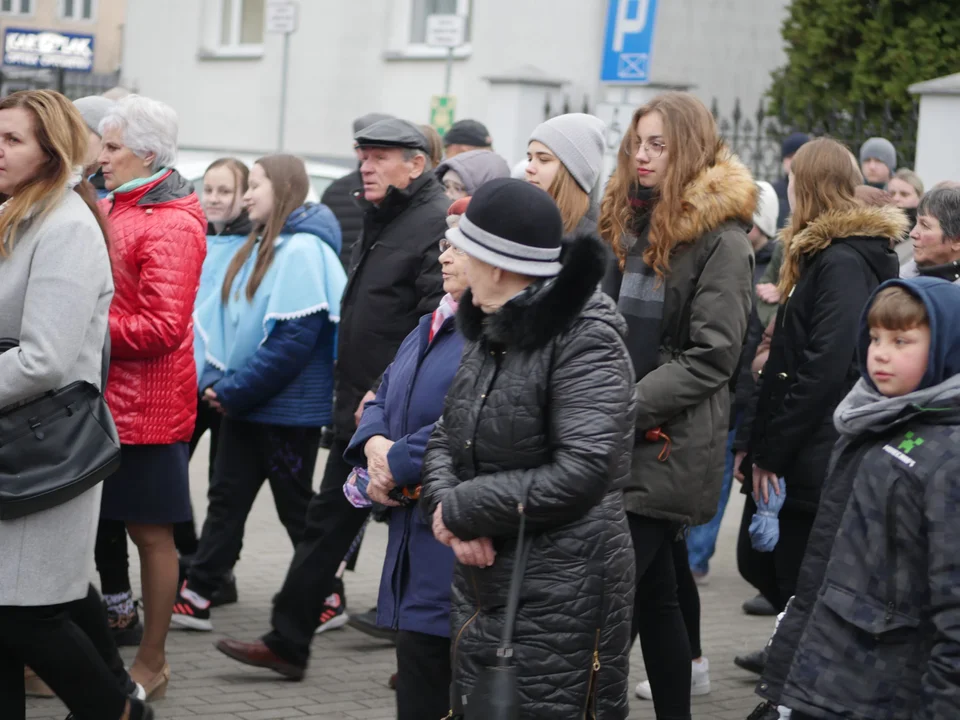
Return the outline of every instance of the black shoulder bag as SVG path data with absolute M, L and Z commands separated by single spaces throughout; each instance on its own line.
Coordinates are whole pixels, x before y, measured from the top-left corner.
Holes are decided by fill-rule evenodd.
M 61 389 L 0 409 L 0 520 L 11 520 L 56 507 L 78 497 L 116 471 L 120 464 L 120 440 L 112 417 L 101 392 L 91 382 L 77 381 Z M 18 348 L 18 342 L 0 338 L 0 353 Z M 105 378 L 109 361 L 109 349 L 105 344 L 103 374 Z
M 513 651 L 512 642 L 520 596 L 520 592 L 530 550 L 529 538 L 525 538 L 525 516 L 522 505 L 520 511 L 521 516 L 515 555 L 515 562 L 512 572 L 506 614 L 500 644 L 497 650 L 497 663 L 482 672 L 472 693 L 464 702 L 464 720 L 520 720 L 520 703 L 516 669 L 513 663 Z

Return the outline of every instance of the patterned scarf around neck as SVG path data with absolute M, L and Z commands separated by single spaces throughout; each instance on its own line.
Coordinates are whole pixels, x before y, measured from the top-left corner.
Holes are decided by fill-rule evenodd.
M 436 334 L 442 327 L 446 320 L 452 318 L 456 315 L 458 304 L 453 298 L 451 294 L 447 293 L 441 300 L 439 305 L 432 315 L 428 343 L 433 341 Z

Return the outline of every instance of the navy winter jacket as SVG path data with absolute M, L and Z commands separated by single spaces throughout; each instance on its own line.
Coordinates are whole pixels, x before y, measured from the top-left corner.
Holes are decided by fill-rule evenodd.
M 381 435 L 395 442 L 388 454 L 388 463 L 398 487 L 420 484 L 422 463 L 427 443 L 442 412 L 446 395 L 458 368 L 464 343 L 463 336 L 456 330 L 454 317 L 447 320 L 429 344 L 431 314 L 421 318 L 417 328 L 407 336 L 384 375 L 375 400 L 366 405 L 361 422 L 344 455 L 346 462 L 358 467 L 366 467 L 364 445 L 372 437 Z M 415 506 L 394 509 L 390 512 L 388 548 L 382 575 L 378 605 L 378 625 L 444 637 L 450 633 L 450 590 L 455 559 L 452 551 L 434 538 L 431 526 Z

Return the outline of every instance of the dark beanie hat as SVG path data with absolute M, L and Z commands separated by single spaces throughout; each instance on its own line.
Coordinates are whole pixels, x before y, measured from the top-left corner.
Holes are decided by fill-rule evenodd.
M 547 193 L 526 182 L 510 178 L 500 178 L 488 182 L 481 186 L 473 196 L 457 227 L 446 231 L 446 238 L 453 245 L 478 260 L 510 272 L 533 277 L 553 277 L 560 271 L 561 240 L 563 236 L 563 222 L 557 206 Z
M 476 120 L 466 119 L 454 123 L 444 136 L 444 145 L 460 144 L 468 146 L 482 148 L 492 146 L 492 140 L 486 127 Z
M 781 154 L 781 160 L 793 155 L 806 143 L 811 139 L 807 134 L 800 132 L 794 132 L 785 138 L 782 143 Z

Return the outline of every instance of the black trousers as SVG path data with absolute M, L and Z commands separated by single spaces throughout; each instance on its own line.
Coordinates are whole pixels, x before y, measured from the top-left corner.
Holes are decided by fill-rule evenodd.
M 304 666 L 308 663 L 310 643 L 318 626 L 325 599 L 331 592 L 338 567 L 370 513 L 369 509 L 354 508 L 345 498 L 342 487 L 352 469 L 342 457 L 349 440 L 337 437 L 332 443 L 319 491 L 310 502 L 306 514 L 306 527 L 302 541 L 298 544 L 282 588 L 276 599 L 271 617 L 272 631 L 263 637 L 265 644 L 274 652 L 289 662 Z
M 201 438 L 209 429 L 210 435 L 208 466 L 208 483 L 213 481 L 215 461 L 219 443 L 219 434 L 222 415 L 198 397 L 197 416 L 194 432 L 189 444 L 190 457 L 192 458 Z M 193 556 L 196 552 L 199 542 L 194 521 L 192 520 L 174 524 L 174 541 L 180 556 Z
M 59 605 L 32 607 L 0 606 L 0 710 L 4 720 L 25 720 L 24 665 L 29 666 L 56 694 L 74 714 L 76 720 L 120 720 L 127 700 L 124 688 L 116 674 L 107 664 L 88 634 L 90 627 L 80 628 L 73 617 L 86 618 L 91 598 L 89 594 L 83 600 Z M 102 635 L 101 629 L 94 628 L 94 635 Z M 108 633 L 104 617 L 102 631 Z
M 87 636 L 106 665 L 121 687 L 126 692 L 132 683 L 108 625 L 108 618 L 100 596 L 94 586 L 90 585 L 86 597 L 69 605 L 69 617 Z
M 672 544 L 672 552 L 677 583 L 678 602 L 680 607 L 686 629 L 691 651 L 691 658 L 700 658 L 703 653 L 701 645 L 701 606 L 698 588 L 689 565 L 689 557 L 685 538 Z
M 754 550 L 750 543 L 749 526 L 757 507 L 751 495 L 747 495 L 740 527 L 737 549 L 738 568 L 742 577 L 759 591 L 777 610 L 782 612 L 788 601 L 795 593 L 799 572 L 806 550 L 808 540 L 815 518 L 815 513 L 784 506 L 779 515 L 780 536 L 774 551 L 765 553 Z
M 233 567 L 240 550 L 246 521 L 256 497 L 265 480 L 269 482 L 278 514 L 294 546 L 303 539 L 307 508 L 313 495 L 312 484 L 321 433 L 321 428 L 288 427 L 246 422 L 225 418 L 222 422 L 214 479 L 208 490 L 208 508 L 198 548 L 188 574 L 188 586 L 203 597 L 209 598 L 218 588 L 224 575 Z
M 674 557 L 676 545 L 684 545 L 679 526 L 672 522 L 644 517 L 628 512 L 627 516 L 635 549 L 637 586 L 632 627 L 633 639 L 639 636 L 646 670 L 651 687 L 657 720 L 690 720 L 691 649 L 683 616 L 678 600 L 677 579 Z
M 396 638 L 397 676 L 397 720 L 443 720 L 450 711 L 451 647 L 449 638 L 408 631 L 399 631 Z

